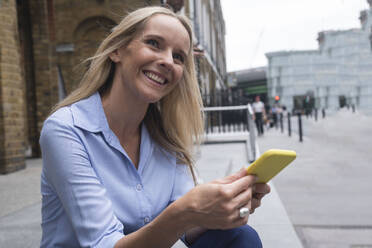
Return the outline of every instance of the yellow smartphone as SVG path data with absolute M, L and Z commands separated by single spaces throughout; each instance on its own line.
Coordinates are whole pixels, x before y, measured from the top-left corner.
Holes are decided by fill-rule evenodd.
M 257 183 L 266 183 L 276 175 L 284 168 L 292 162 L 296 157 L 296 152 L 291 150 L 270 149 L 264 153 L 247 168 L 247 174 L 253 174 L 259 177 L 258 178 Z

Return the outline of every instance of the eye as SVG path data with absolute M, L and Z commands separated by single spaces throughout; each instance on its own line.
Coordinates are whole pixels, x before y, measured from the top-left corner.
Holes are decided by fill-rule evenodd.
M 153 47 L 158 48 L 159 48 L 159 42 L 157 40 L 153 39 L 149 39 L 145 41 L 145 43 Z
M 179 62 L 183 64 L 185 60 L 183 55 L 179 54 L 180 53 L 175 53 L 173 56 L 174 59 L 179 61 Z

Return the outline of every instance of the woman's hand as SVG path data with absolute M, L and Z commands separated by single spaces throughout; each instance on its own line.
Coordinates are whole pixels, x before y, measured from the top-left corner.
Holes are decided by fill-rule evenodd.
M 253 185 L 253 193 L 251 203 L 250 214 L 254 213 L 255 209 L 261 205 L 261 201 L 264 196 L 269 193 L 270 193 L 270 189 L 271 190 L 269 185 L 264 183 L 258 183 Z
M 246 207 L 253 210 L 259 206 L 261 198 L 266 194 L 267 190 L 266 186 L 258 186 L 255 192 L 253 189 L 257 177 L 250 175 L 246 175 L 246 170 L 242 169 L 233 175 L 198 186 L 193 189 L 180 199 L 186 210 L 186 214 L 191 225 L 192 226 L 197 226 L 209 229 L 228 229 L 240 226 L 246 224 L 248 220 L 248 216 L 242 218 L 239 215 L 239 208 Z M 258 198 L 253 200 L 252 197 L 253 193 L 257 193 Z

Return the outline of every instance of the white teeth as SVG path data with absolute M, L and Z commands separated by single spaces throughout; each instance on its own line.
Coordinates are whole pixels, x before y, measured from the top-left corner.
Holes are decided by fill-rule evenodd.
M 153 73 L 149 72 L 145 72 L 144 74 L 151 79 L 155 81 L 160 84 L 164 84 L 165 83 L 165 79 L 158 76 Z

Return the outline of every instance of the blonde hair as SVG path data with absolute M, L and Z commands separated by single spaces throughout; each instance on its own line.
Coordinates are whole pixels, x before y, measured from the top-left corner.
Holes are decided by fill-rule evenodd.
M 200 144 L 203 131 L 202 102 L 195 70 L 192 45 L 193 37 L 191 25 L 187 17 L 173 13 L 171 10 L 161 7 L 145 7 L 132 12 L 123 19 L 102 42 L 94 56 L 86 60 L 91 63 L 78 87 L 54 107 L 51 114 L 62 107 L 70 105 L 82 99 L 89 97 L 98 91 L 103 94 L 110 89 L 112 83 L 112 79 L 115 69 L 115 65 L 109 57 L 111 53 L 120 48 L 129 44 L 137 33 L 142 31 L 147 21 L 153 16 L 159 14 L 171 16 L 179 20 L 185 28 L 189 34 L 191 47 L 185 62 L 185 67 L 182 80 L 178 84 L 176 88 L 158 102 L 150 104 L 145 117 L 144 122 L 152 138 L 162 147 L 176 156 L 178 163 L 188 164 L 195 183 L 196 181 L 193 165 L 193 143 Z

